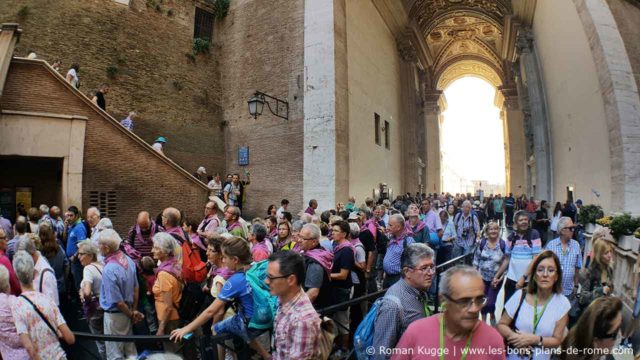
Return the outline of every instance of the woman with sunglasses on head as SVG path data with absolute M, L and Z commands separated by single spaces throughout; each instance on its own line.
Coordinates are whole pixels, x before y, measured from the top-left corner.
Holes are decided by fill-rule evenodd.
M 544 360 L 549 359 L 553 349 L 561 345 L 565 328 L 567 324 L 570 307 L 569 301 L 562 293 L 562 269 L 559 259 L 552 251 L 546 250 L 539 254 L 531 264 L 531 272 L 533 279 L 529 283 L 527 288 L 518 290 L 505 305 L 504 311 L 497 328 L 505 339 L 509 347 L 506 359 L 525 359 Z
M 611 349 L 616 345 L 622 325 L 622 303 L 620 299 L 615 297 L 600 297 L 593 301 L 587 308 L 562 343 L 562 352 L 557 358 L 562 360 L 566 359 L 575 360 L 594 360 L 604 358 L 611 353 Z

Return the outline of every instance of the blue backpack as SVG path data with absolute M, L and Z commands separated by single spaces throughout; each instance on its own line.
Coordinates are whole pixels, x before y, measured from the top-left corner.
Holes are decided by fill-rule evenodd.
M 256 329 L 272 329 L 278 307 L 278 302 L 277 297 L 271 295 L 269 287 L 265 282 L 268 260 L 263 260 L 253 265 L 246 273 L 246 279 L 252 290 L 253 302 L 253 315 L 250 320 L 249 327 Z
M 379 310 L 385 298 L 389 299 L 396 303 L 402 309 L 402 305 L 399 298 L 393 295 L 387 295 L 376 300 L 367 314 L 363 319 L 357 328 L 354 334 L 354 351 L 358 360 L 368 360 L 375 354 L 375 350 L 372 352 L 375 327 L 375 322 L 377 318 Z

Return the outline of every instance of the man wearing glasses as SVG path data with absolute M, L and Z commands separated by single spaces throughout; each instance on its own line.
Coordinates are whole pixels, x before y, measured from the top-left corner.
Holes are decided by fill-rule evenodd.
M 435 262 L 434 251 L 425 244 L 421 243 L 414 243 L 406 246 L 401 256 L 402 278 L 388 289 L 380 307 L 375 321 L 372 359 L 388 359 L 390 355 L 387 350 L 393 349 L 408 326 L 415 321 L 430 315 L 430 310 L 427 303 L 427 291 L 430 286 L 435 275 Z
M 395 349 L 396 353 L 391 359 L 435 359 L 498 360 L 507 358 L 502 337 L 494 328 L 479 320 L 479 314 L 486 301 L 484 293 L 484 284 L 480 274 L 474 267 L 459 265 L 450 269 L 443 274 L 439 286 L 439 295 L 445 306 L 444 312 L 413 322 L 402 336 Z
M 271 294 L 278 296 L 280 304 L 274 323 L 274 333 L 275 349 L 271 358 L 275 360 L 304 359 L 322 359 L 319 347 L 321 332 L 320 325 L 321 321 L 309 298 L 302 288 L 305 270 L 304 261 L 301 255 L 291 251 L 283 251 L 272 254 L 268 260 L 267 275 L 265 281 L 269 286 Z
M 562 271 L 562 282 L 563 294 L 569 298 L 575 297 L 578 286 L 579 276 L 579 271 L 582 267 L 582 259 L 580 246 L 578 242 L 572 239 L 575 226 L 570 217 L 561 217 L 558 223 L 558 229 L 559 237 L 551 241 L 546 245 L 546 249 L 554 252 L 560 260 Z

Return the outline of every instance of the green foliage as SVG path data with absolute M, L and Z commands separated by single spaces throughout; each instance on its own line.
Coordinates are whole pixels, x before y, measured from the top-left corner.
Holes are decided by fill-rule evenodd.
M 109 65 L 106 69 L 106 74 L 108 78 L 113 79 L 116 77 L 119 71 L 119 70 L 116 66 L 112 65 Z
M 196 63 L 196 59 L 194 54 L 189 52 L 188 51 L 185 55 L 190 63 L 194 64 Z
M 30 13 L 31 12 L 31 8 L 29 6 L 25 5 L 24 5 L 18 10 L 17 15 L 18 17 L 22 19 L 26 18 Z
M 200 38 L 195 38 L 193 41 L 193 55 L 197 55 L 203 53 L 208 53 L 210 46 L 210 44 L 208 40 Z
M 603 218 L 604 214 L 601 206 L 597 205 L 585 205 L 580 209 L 579 218 L 580 223 L 585 225 L 589 223 L 595 223 L 597 219 Z
M 624 235 L 632 235 L 635 230 L 640 226 L 640 218 L 632 217 L 629 213 L 625 213 L 614 217 L 613 218 L 609 226 L 612 231 L 612 234 L 616 237 Z
M 216 8 L 215 15 L 218 20 L 222 20 L 223 19 L 227 16 L 230 4 L 230 0 L 215 0 L 215 6 Z

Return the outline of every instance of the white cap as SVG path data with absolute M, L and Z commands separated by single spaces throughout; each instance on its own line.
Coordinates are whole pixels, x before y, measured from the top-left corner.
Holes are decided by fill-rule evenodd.
M 206 169 L 202 166 L 200 166 L 197 170 L 197 172 L 206 174 Z

